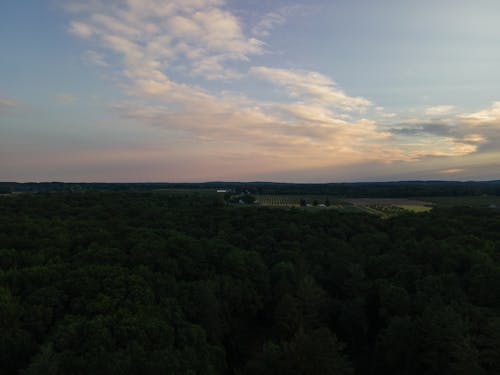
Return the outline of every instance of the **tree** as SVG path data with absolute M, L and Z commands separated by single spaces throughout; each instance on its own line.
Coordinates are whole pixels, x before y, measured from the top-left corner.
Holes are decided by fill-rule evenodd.
M 315 375 L 319 374 L 332 375 L 345 375 L 352 374 L 353 370 L 348 361 L 342 352 L 344 347 L 326 327 L 309 332 L 299 331 L 291 342 L 285 342 L 278 344 L 270 342 L 265 345 L 262 352 L 254 359 L 247 364 L 244 372 L 248 375 L 284 375 L 288 374 L 293 375 Z
M 255 196 L 249 194 L 245 194 L 242 196 L 238 198 L 241 200 L 246 204 L 252 204 L 254 203 L 256 199 Z

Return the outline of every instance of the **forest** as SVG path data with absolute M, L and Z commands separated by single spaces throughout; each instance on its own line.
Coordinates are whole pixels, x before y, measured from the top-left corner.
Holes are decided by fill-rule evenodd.
M 407 213 L 383 219 L 369 214 L 295 208 L 281 209 L 251 205 L 230 205 L 210 195 L 192 193 L 178 194 L 144 189 L 72 189 L 0 195 L 0 374 L 196 374 L 279 375 L 283 374 L 486 375 L 500 374 L 500 210 L 463 207 L 436 207 L 425 213 Z M 442 187 L 422 185 L 421 190 L 438 189 Z M 388 188 L 371 185 L 371 192 Z M 458 185 L 451 189 L 478 189 Z M 497 183 L 483 189 L 499 189 Z M 298 194 L 306 187 L 296 186 Z

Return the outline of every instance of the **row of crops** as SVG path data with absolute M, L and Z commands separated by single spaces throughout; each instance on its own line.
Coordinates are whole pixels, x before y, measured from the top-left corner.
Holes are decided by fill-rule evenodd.
M 333 197 L 313 195 L 315 196 L 282 195 L 258 195 L 256 198 L 256 202 L 261 205 L 270 206 L 297 207 L 299 207 L 301 203 L 301 200 L 303 200 L 308 204 L 317 206 L 322 205 L 326 205 L 331 207 L 340 205 L 341 203 L 339 200 Z

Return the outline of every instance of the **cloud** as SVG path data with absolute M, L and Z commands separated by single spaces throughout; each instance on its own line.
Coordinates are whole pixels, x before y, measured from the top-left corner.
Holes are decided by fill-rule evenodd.
M 321 166 L 343 165 L 364 160 L 398 160 L 405 157 L 398 148 L 383 144 L 391 134 L 379 132 L 375 123 L 368 120 L 349 122 L 339 119 L 334 113 L 322 107 L 311 108 L 298 103 L 286 105 L 253 102 L 243 98 L 228 98 L 198 101 L 185 105 L 181 111 L 172 111 L 161 105 L 155 106 L 139 106 L 135 103 L 120 103 L 114 107 L 125 117 L 162 128 L 183 139 L 194 139 L 208 152 L 221 158 L 231 154 L 240 161 L 246 158 L 276 169 L 311 168 Z
M 226 71 L 225 63 L 237 61 L 247 61 L 250 56 L 263 53 L 263 42 L 245 36 L 239 19 L 230 12 L 221 7 L 223 1 L 209 0 L 173 0 L 168 2 L 157 0 L 146 0 L 142 1 L 128 0 L 129 1 L 91 2 L 87 7 L 82 4 L 79 8 L 73 5 L 71 9 L 81 15 L 81 19 L 72 21 L 69 26 L 69 31 L 75 35 L 87 39 L 93 38 L 105 49 L 114 51 L 119 57 L 123 58 L 129 70 L 144 66 L 153 66 L 157 69 L 163 69 L 171 64 L 188 66 L 190 74 L 202 76 L 208 79 L 229 78 L 235 76 L 234 71 Z M 95 60 L 96 54 L 89 56 Z
M 310 5 L 306 5 L 297 4 L 291 5 L 283 6 L 264 15 L 252 28 L 252 33 L 258 37 L 266 37 L 270 35 L 272 30 L 286 23 L 289 18 L 295 16 L 311 15 L 313 13 L 317 10 L 317 7 Z
M 449 114 L 456 110 L 456 107 L 452 105 L 437 105 L 439 106 L 435 106 L 427 107 L 424 111 L 425 114 L 431 116 L 440 116 Z
M 8 97 L 4 97 L 0 96 L 0 114 L 6 113 L 11 111 L 11 110 L 19 107 L 20 103 L 16 100 Z
M 394 126 L 388 130 L 394 137 L 395 142 L 408 149 L 416 145 L 422 150 L 418 152 L 419 157 L 425 157 L 425 152 L 429 156 L 451 156 L 468 155 L 474 153 L 480 153 L 498 151 L 500 143 L 500 102 L 494 102 L 490 107 L 476 112 L 443 116 L 436 120 L 426 122 L 417 118 Z M 412 142 L 410 147 L 407 142 Z
M 378 131 L 375 123 L 367 120 L 348 121 L 351 116 L 331 111 L 330 106 L 346 111 L 360 110 L 371 104 L 368 100 L 348 96 L 327 77 L 315 72 L 290 71 L 259 67 L 252 69 L 252 74 L 277 78 L 276 83 L 287 88 L 293 99 L 306 99 L 307 103 L 293 102 L 288 105 L 252 100 L 241 95 L 214 95 L 199 87 L 173 81 L 167 73 L 170 67 L 180 66 L 185 59 L 190 63 L 192 74 L 202 75 L 206 78 L 223 78 L 236 73 L 224 67 L 228 60 L 246 60 L 252 55 L 261 53 L 262 42 L 245 36 L 237 18 L 219 6 L 221 2 L 199 0 L 187 2 L 173 1 L 166 3 L 153 1 L 121 3 L 108 7 L 102 4 L 87 9 L 87 14 L 81 22 L 90 27 L 92 33 L 75 33 L 85 37 L 91 35 L 102 48 L 116 53 L 124 80 L 121 85 L 128 96 L 136 99 L 116 104 L 114 108 L 124 117 L 163 128 L 179 137 L 192 137 L 217 154 L 238 153 L 251 146 L 253 150 L 281 163 L 286 160 L 305 165 L 345 162 L 351 159 L 362 159 L 364 148 L 373 149 L 372 157 L 386 157 L 391 154 L 375 143 L 384 140 L 389 135 Z M 96 53 L 89 53 L 93 59 Z M 297 153 L 299 147 L 304 153 Z
M 281 25 L 285 23 L 286 19 L 283 15 L 277 12 L 270 12 L 263 17 L 252 29 L 253 34 L 259 37 L 264 37 L 270 35 L 270 31 L 276 27 Z
M 427 123 L 423 122 L 411 123 L 412 122 L 400 124 L 398 127 L 391 128 L 389 131 L 394 134 L 406 136 L 413 136 L 430 135 L 442 137 L 449 137 L 452 133 L 452 126 L 446 123 L 432 122 Z
M 4 108 L 11 108 L 19 106 L 19 103 L 15 100 L 10 98 L 4 97 L 0 97 L 0 106 Z
M 471 123 L 493 123 L 491 122 L 497 123 L 498 127 L 500 127 L 500 100 L 492 104 L 489 108 L 482 110 L 478 112 L 466 114 L 462 115 L 461 118 Z
M 324 105 L 330 105 L 345 111 L 362 111 L 373 104 L 369 100 L 361 97 L 352 97 L 345 94 L 343 90 L 339 89 L 331 79 L 317 72 L 294 70 L 272 68 L 260 66 L 251 68 L 251 73 L 286 88 L 290 96 L 296 98 L 303 98 Z
M 95 51 L 91 50 L 87 50 L 84 54 L 84 61 L 92 65 L 100 66 L 101 67 L 106 67 L 110 65 L 106 62 L 104 55 Z
M 74 21 L 70 23 L 69 27 L 69 31 L 73 34 L 80 37 L 84 38 L 88 38 L 92 36 L 94 32 L 94 31 L 91 26 L 86 23 L 82 22 Z
M 485 110 L 465 115 L 452 115 L 456 108 L 450 106 L 437 106 L 426 108 L 425 115 L 439 117 L 431 122 L 427 117 L 403 120 L 397 114 L 385 112 L 384 108 L 361 96 L 352 96 L 342 89 L 329 77 L 314 71 L 258 66 L 252 66 L 252 59 L 264 52 L 264 44 L 260 40 L 246 36 L 241 21 L 225 7 L 225 2 L 217 0 L 181 0 L 163 1 L 155 0 L 99 1 L 93 0 L 71 8 L 75 18 L 69 28 L 71 33 L 88 41 L 93 47 L 84 54 L 87 61 L 110 70 L 127 99 L 113 105 L 113 109 L 127 120 L 165 130 L 174 141 L 169 148 L 191 150 L 190 160 L 196 157 L 226 166 L 235 163 L 249 170 L 291 170 L 371 163 L 413 163 L 440 158 L 456 158 L 496 147 L 500 142 L 496 125 L 500 116 L 500 103 Z M 244 77 L 249 80 L 257 77 L 278 87 L 287 94 L 287 99 L 276 102 L 253 99 L 241 93 L 216 92 L 203 86 L 208 80 L 224 80 Z M 253 30 L 254 35 L 263 36 L 286 19 L 280 12 L 279 17 L 268 13 Z
M 375 106 L 375 112 L 377 117 L 383 119 L 392 119 L 397 117 L 399 116 L 395 113 L 389 113 L 385 112 L 385 108 L 381 106 L 377 106 L 376 108 Z
M 461 174 L 465 172 L 466 170 L 462 168 L 453 168 L 451 169 L 447 169 L 438 171 L 438 173 L 446 175 L 452 175 Z

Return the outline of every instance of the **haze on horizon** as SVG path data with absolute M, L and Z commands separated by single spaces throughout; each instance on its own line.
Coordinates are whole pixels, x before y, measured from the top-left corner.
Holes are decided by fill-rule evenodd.
M 154 181 L 261 180 L 307 182 L 406 180 L 412 179 L 479 180 L 500 179 L 500 22 L 500 2 L 493 0 L 424 0 L 416 2 L 355 0 L 270 1 L 250 0 L 129 0 L 45 1 L 28 0 L 0 2 L 0 181 Z

